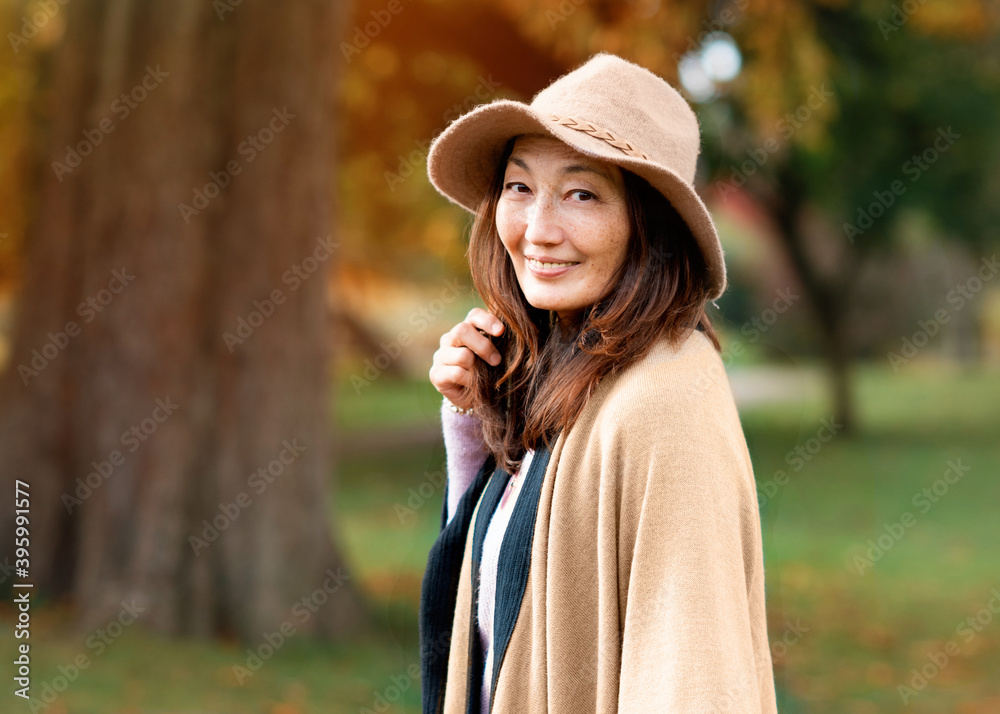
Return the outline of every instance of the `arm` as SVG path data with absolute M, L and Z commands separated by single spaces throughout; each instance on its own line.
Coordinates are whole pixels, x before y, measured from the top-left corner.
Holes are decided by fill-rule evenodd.
M 623 600 L 622 666 L 619 687 L 619 712 L 777 712 L 765 615 L 761 529 L 753 473 L 738 415 L 727 393 L 704 393 L 701 399 L 670 408 L 669 427 L 633 430 L 627 439 L 622 461 L 623 515 L 621 530 L 623 552 L 631 552 L 631 563 L 620 596 Z
M 449 409 L 442 400 L 441 414 L 446 456 L 447 483 L 445 493 L 447 515 L 445 525 L 452 519 L 462 496 L 486 461 L 487 451 L 482 437 L 481 422 L 476 416 L 456 413 Z

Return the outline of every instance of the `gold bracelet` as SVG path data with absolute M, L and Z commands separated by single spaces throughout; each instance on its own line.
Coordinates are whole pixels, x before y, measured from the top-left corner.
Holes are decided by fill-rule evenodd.
M 453 412 L 461 414 L 470 415 L 474 412 L 472 407 L 465 409 L 461 408 L 452 403 L 447 397 L 444 397 L 444 402 L 447 407 Z

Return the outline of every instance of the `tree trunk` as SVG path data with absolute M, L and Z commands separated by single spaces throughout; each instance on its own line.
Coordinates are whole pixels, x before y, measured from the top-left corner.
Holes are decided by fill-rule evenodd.
M 30 229 L 11 366 L 0 386 L 0 461 L 5 475 L 31 483 L 31 580 L 42 593 L 72 596 L 83 628 L 116 618 L 124 600 L 144 609 L 139 621 L 166 633 L 231 633 L 253 643 L 282 623 L 330 637 L 365 623 L 364 609 L 331 535 L 327 279 L 335 254 L 331 233 L 335 128 L 334 93 L 340 70 L 337 43 L 348 9 L 323 0 L 296 3 L 121 0 L 79 0 L 66 6 L 66 32 L 54 61 L 49 158 L 39 173 L 40 209 Z M 10 513 L 4 512 L 3 533 L 10 533 Z
M 777 188 L 765 198 L 758 196 L 769 209 L 776 226 L 778 236 L 813 308 L 827 365 L 834 420 L 843 427 L 843 433 L 851 433 L 857 428 L 851 379 L 851 366 L 852 352 L 847 322 L 848 298 L 852 275 L 856 274 L 857 262 L 846 270 L 843 280 L 828 280 L 817 270 L 806 251 L 800 226 L 800 219 L 805 200 L 796 177 L 785 168 L 776 172 Z

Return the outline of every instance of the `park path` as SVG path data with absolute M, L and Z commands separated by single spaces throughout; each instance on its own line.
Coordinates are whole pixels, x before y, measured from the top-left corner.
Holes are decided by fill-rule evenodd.
M 787 401 L 811 397 L 822 387 L 820 374 L 812 369 L 762 365 L 735 368 L 727 370 L 733 395 L 738 408 L 750 407 L 768 403 Z
M 807 398 L 821 387 L 819 375 L 811 369 L 767 366 L 749 366 L 726 370 L 738 409 L 765 404 Z M 340 457 L 382 451 L 389 449 L 423 446 L 432 446 L 441 442 L 441 428 L 439 423 L 420 423 L 408 425 L 389 427 L 379 427 L 337 435 L 333 453 Z

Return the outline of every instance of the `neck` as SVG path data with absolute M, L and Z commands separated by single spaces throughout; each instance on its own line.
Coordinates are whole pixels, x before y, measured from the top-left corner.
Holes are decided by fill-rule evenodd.
M 557 319 L 561 327 L 565 330 L 571 329 L 578 325 L 584 314 L 584 309 L 576 309 L 578 310 L 560 311 L 555 311 L 554 318 L 550 315 L 551 319 Z

